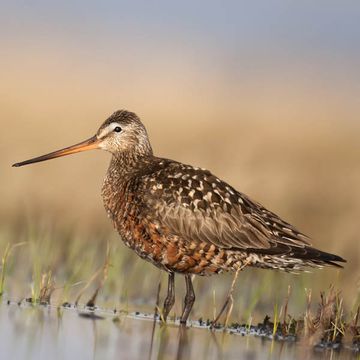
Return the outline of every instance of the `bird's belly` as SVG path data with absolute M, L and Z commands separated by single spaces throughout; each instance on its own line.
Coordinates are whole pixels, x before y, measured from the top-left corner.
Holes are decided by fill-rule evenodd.
M 159 268 L 169 272 L 184 273 L 191 273 L 199 275 L 207 275 L 217 274 L 226 271 L 235 271 L 244 264 L 248 256 L 245 252 L 237 252 L 220 249 L 205 242 L 188 242 L 178 236 L 167 233 L 166 230 L 160 228 L 158 224 L 141 221 L 137 224 L 133 221 L 128 222 L 124 221 L 121 227 L 116 227 L 119 233 L 126 246 L 134 250 L 137 255 L 153 264 Z
M 172 234 L 171 231 L 152 218 L 150 219 L 143 216 L 139 208 L 129 199 L 126 201 L 117 201 L 118 207 L 112 206 L 105 201 L 105 207 L 125 245 L 133 250 L 137 255 L 158 267 L 168 272 L 187 273 L 191 273 L 199 275 L 210 275 L 220 273 L 226 271 L 233 271 L 240 267 L 246 261 L 248 254 L 241 252 L 237 252 L 221 249 L 212 244 L 206 242 L 185 240 L 180 236 Z

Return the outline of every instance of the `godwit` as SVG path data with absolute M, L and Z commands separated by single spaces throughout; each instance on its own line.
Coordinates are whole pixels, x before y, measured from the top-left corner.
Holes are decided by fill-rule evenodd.
M 207 170 L 154 156 L 145 127 L 135 113 L 122 110 L 114 113 L 103 123 L 95 135 L 87 140 L 75 145 L 13 165 L 17 167 L 92 149 L 102 149 L 110 152 L 112 156 L 102 189 L 102 195 L 107 212 L 125 244 L 132 249 L 142 258 L 149 261 L 168 273 L 168 291 L 164 304 L 163 318 L 166 319 L 175 301 L 174 278 L 175 273 L 184 274 L 186 283 L 186 293 L 181 321 L 185 324 L 195 300 L 191 275 L 210 275 L 228 271 L 237 271 L 245 266 L 292 271 L 302 270 L 306 267 L 319 267 L 326 265 L 341 267 L 337 262 L 345 262 L 341 257 L 314 248 L 309 242 L 309 238 L 275 214 L 217 177 Z

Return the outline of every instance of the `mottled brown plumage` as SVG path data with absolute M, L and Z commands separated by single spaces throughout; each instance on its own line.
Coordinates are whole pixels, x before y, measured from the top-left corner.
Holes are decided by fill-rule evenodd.
M 169 273 L 169 286 L 164 313 L 165 319 L 174 302 L 174 272 L 186 275 L 187 292 L 182 322 L 186 321 L 195 298 L 189 274 L 206 275 L 241 269 L 244 265 L 257 267 L 290 271 L 298 271 L 308 267 L 320 267 L 324 265 L 340 266 L 336 262 L 344 262 L 341 257 L 318 250 L 310 245 L 310 239 L 284 220 L 244 194 L 239 192 L 207 170 L 154 156 L 145 128 L 138 117 L 133 113 L 122 110 L 116 112 L 104 122 L 95 136 L 80 144 L 15 165 L 18 166 L 92 148 L 101 148 L 112 153 L 112 159 L 104 183 L 102 192 L 105 208 L 126 245 L 132 249 L 141 257 Z

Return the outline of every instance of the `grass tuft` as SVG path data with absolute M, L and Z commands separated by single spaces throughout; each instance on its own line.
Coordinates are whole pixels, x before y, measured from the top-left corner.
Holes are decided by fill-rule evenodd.
M 100 290 L 103 288 L 104 284 L 108 277 L 109 270 L 110 264 L 111 251 L 109 243 L 107 243 L 107 248 L 105 260 L 103 265 L 93 274 L 85 285 L 80 291 L 77 296 L 75 301 L 75 305 L 77 306 L 81 298 L 84 293 L 97 278 L 98 280 L 98 284 L 93 294 L 87 302 L 86 305 L 88 307 L 94 308 L 96 304 L 96 300 Z
M 55 289 L 55 283 L 52 277 L 52 272 L 50 271 L 46 273 L 43 273 L 41 279 L 39 295 L 39 300 L 38 298 L 39 303 L 43 305 L 47 305 L 50 304 L 50 300 L 51 296 Z
M 4 292 L 6 274 L 7 274 L 8 265 L 9 257 L 14 249 L 18 247 L 22 246 L 27 243 L 25 242 L 21 242 L 10 245 L 10 243 L 7 243 L 7 244 L 2 257 L 1 260 L 2 267 L 1 265 L 0 285 L 0 297 L 2 297 Z

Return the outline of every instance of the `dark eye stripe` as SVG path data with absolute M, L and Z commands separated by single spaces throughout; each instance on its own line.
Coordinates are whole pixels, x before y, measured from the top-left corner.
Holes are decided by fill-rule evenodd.
M 122 131 L 121 127 L 118 126 L 114 128 L 114 131 L 117 132 L 121 132 Z

